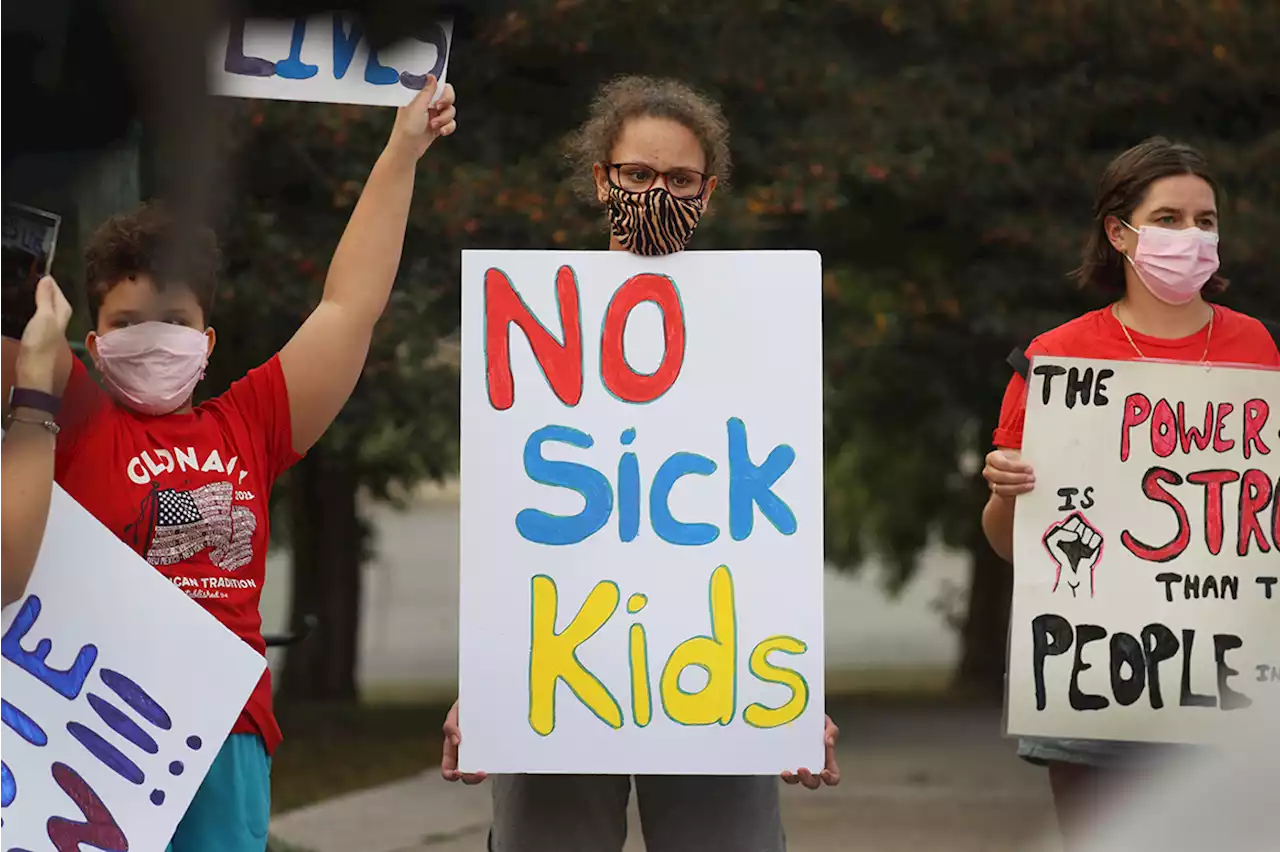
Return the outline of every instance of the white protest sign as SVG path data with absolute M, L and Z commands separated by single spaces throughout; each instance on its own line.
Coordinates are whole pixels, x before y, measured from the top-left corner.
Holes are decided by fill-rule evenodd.
M 1218 741 L 1248 717 L 1275 717 L 1280 708 L 1280 376 L 1277 370 L 1037 357 L 1029 378 L 1023 455 L 1037 473 L 1034 492 L 1019 497 L 1015 516 L 1014 581 L 1007 706 L 1010 734 L 1084 739 L 1194 743 Z
M 109 851 L 162 852 L 264 669 L 266 661 L 119 540 L 61 489 L 55 487 L 44 542 L 25 597 L 3 611 L 3 847 L 78 849 L 78 843 Z
M 372 49 L 359 16 L 342 11 L 292 19 L 235 19 L 212 39 L 209 55 L 210 87 L 214 94 L 249 98 L 391 106 L 404 106 L 422 89 L 429 74 L 440 80 L 439 93 L 445 82 L 453 32 L 452 21 L 433 22 L 420 32 L 379 51 Z
M 770 774 L 824 764 L 821 265 L 815 252 L 686 252 L 656 259 L 615 252 L 463 251 L 460 678 L 461 764 L 466 770 L 511 773 Z

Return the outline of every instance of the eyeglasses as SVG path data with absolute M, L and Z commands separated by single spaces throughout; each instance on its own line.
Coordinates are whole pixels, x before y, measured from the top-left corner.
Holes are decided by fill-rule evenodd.
M 661 178 L 665 187 L 673 196 L 681 198 L 695 198 L 701 196 L 705 188 L 708 176 L 700 172 L 689 169 L 675 169 L 665 172 L 661 172 L 647 165 L 636 163 L 606 163 L 610 182 L 624 191 L 636 193 L 646 192 L 654 187 Z

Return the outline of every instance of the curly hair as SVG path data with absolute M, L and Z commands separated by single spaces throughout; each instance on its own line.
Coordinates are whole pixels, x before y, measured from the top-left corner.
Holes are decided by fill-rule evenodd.
M 1094 212 L 1094 221 L 1084 249 L 1082 263 L 1071 275 L 1084 287 L 1092 287 L 1109 294 L 1119 294 L 1125 291 L 1125 261 L 1106 236 L 1106 220 L 1113 215 L 1126 223 L 1145 199 L 1149 188 L 1156 180 L 1179 175 L 1194 175 L 1208 182 L 1216 197 L 1221 195 L 1219 185 L 1211 173 L 1207 159 L 1200 151 L 1188 145 L 1157 136 L 1148 139 L 1120 154 L 1109 164 L 1101 180 Z M 1203 291 L 1207 296 L 1221 293 L 1228 287 L 1228 280 L 1215 273 L 1204 286 Z
M 85 250 L 85 272 L 91 318 L 95 326 L 104 296 L 120 283 L 144 275 L 149 276 L 160 291 L 172 285 L 189 289 L 195 296 L 207 320 L 211 310 L 221 258 L 216 236 L 209 228 L 177 218 L 163 203 L 149 201 L 130 213 L 112 216 L 94 232 Z
M 573 186 L 584 201 L 595 203 L 597 199 L 592 170 L 595 165 L 607 161 L 627 121 L 641 116 L 671 119 L 688 129 L 699 140 L 706 159 L 706 173 L 715 176 L 720 185 L 727 183 L 731 172 L 731 157 L 729 147 L 729 126 L 718 103 L 685 84 L 675 80 L 642 76 L 624 76 L 601 87 L 592 103 L 585 123 L 567 138 L 565 145 L 566 154 L 573 168 Z

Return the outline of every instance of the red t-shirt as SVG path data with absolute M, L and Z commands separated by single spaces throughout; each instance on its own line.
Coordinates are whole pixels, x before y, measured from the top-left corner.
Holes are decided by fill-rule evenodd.
M 93 381 L 83 364 L 75 360 L 63 399 L 56 456 L 55 480 L 92 515 L 259 653 L 265 653 L 259 608 L 269 536 L 268 498 L 275 479 L 301 457 L 293 451 L 287 388 L 278 358 L 273 358 L 232 385 L 227 392 L 194 408 L 190 413 L 148 417 L 119 404 Z M 282 735 L 273 715 L 270 671 L 265 671 L 232 731 L 261 734 L 269 754 L 278 746 Z
M 1129 330 L 1133 343 L 1125 336 L 1125 329 L 1109 307 L 1087 313 L 1037 337 L 1026 349 L 1026 356 L 1046 355 L 1114 360 L 1138 360 L 1135 344 L 1147 359 L 1199 362 L 1208 350 L 1206 360 L 1212 364 L 1257 366 L 1280 368 L 1280 352 L 1268 329 L 1256 319 L 1219 305 L 1213 305 L 1214 317 L 1211 332 L 1209 324 L 1193 335 L 1177 339 L 1157 338 Z M 1016 372 L 1007 386 L 997 427 L 993 436 L 993 445 L 1021 450 L 1026 406 L 1026 381 Z

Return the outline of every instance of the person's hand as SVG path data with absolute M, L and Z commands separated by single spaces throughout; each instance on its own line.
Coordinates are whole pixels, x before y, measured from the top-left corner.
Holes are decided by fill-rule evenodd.
M 457 128 L 454 90 L 451 84 L 446 84 L 437 101 L 433 105 L 432 100 L 437 90 L 438 82 L 434 76 L 429 76 L 423 88 L 408 105 L 399 108 L 388 146 L 389 150 L 401 151 L 416 160 L 421 157 L 437 138 L 451 135 Z
M 461 736 L 458 718 L 458 705 L 456 700 L 447 715 L 443 728 L 444 741 L 441 771 L 442 777 L 448 781 L 455 782 L 460 780 L 465 784 L 471 785 L 480 783 L 488 777 L 485 772 L 469 773 L 463 773 L 458 770 L 458 750 L 461 740 Z
M 825 765 L 820 773 L 814 774 L 807 768 L 800 768 L 795 774 L 789 771 L 783 772 L 781 776 L 784 782 L 791 785 L 800 784 L 811 790 L 817 790 L 821 785 L 834 786 L 839 785 L 840 773 L 836 756 L 836 744 L 839 734 L 839 730 L 830 717 L 826 715 L 824 734 L 825 756 Z
M 995 449 L 987 455 L 983 475 L 991 491 L 999 497 L 1012 498 L 1032 491 L 1035 484 L 1035 475 L 1031 466 L 1021 460 L 1020 451 L 1009 449 Z
M 73 310 L 53 278 L 45 275 L 38 283 L 35 292 L 36 310 L 23 331 L 16 370 L 18 386 L 47 392 L 51 388 L 59 354 L 66 345 L 66 329 Z

